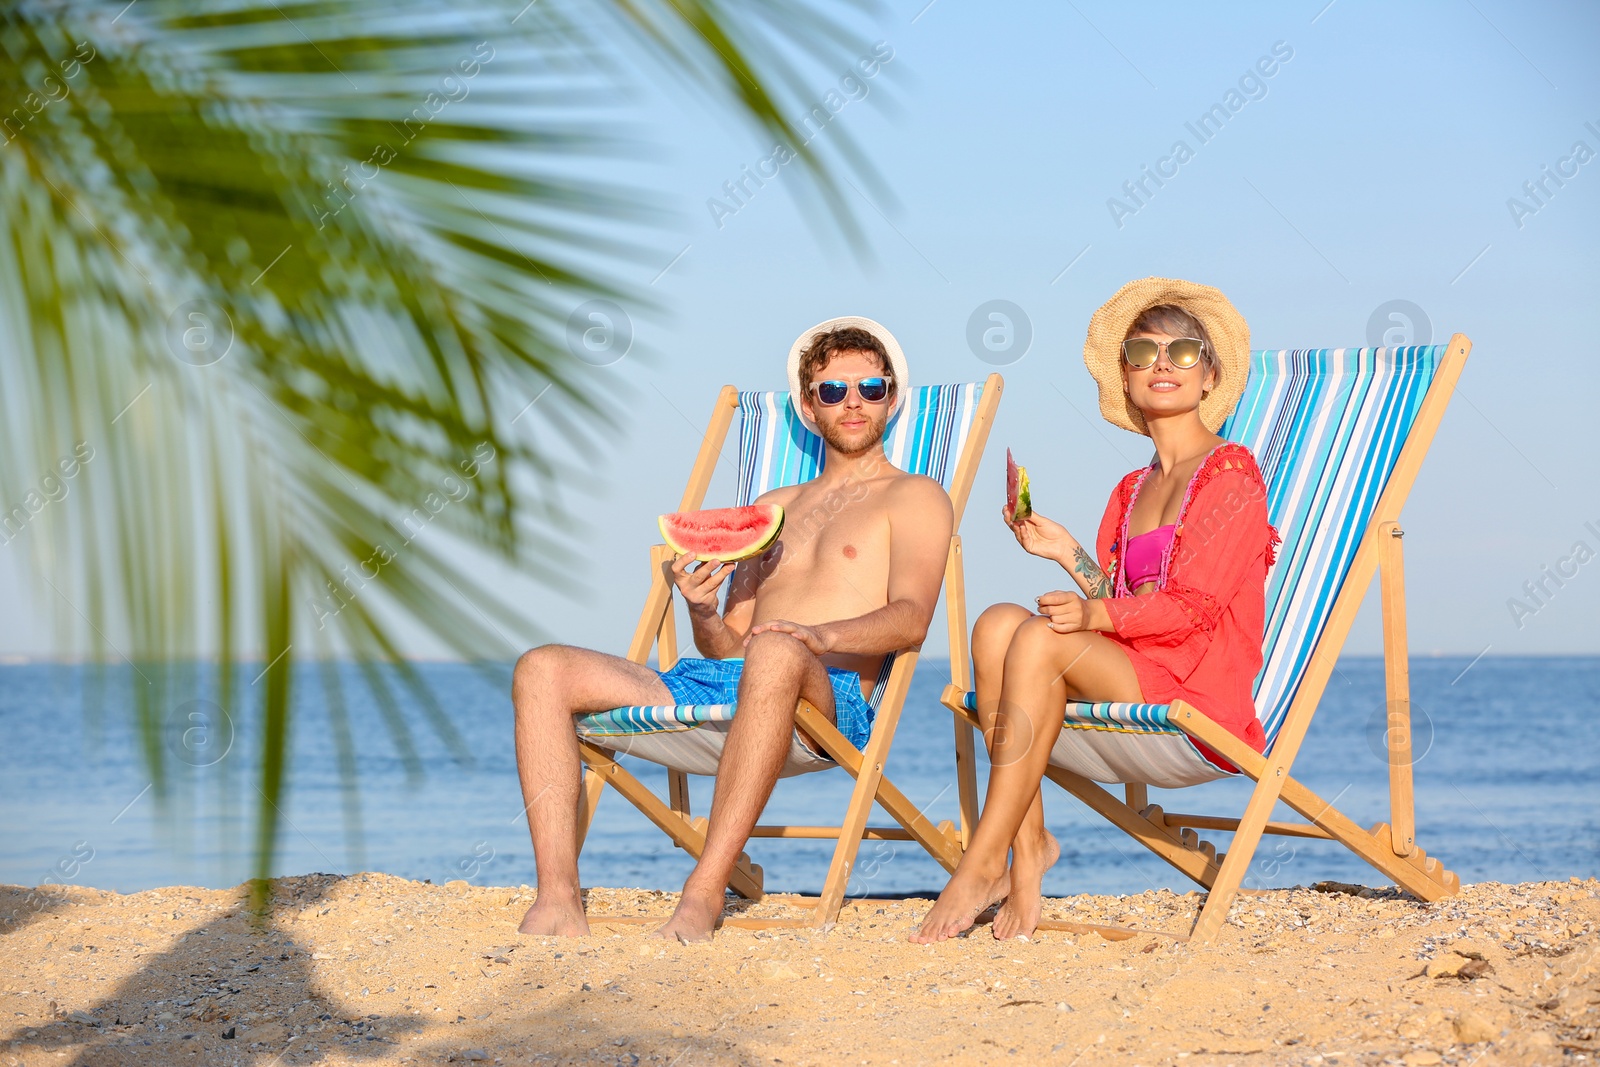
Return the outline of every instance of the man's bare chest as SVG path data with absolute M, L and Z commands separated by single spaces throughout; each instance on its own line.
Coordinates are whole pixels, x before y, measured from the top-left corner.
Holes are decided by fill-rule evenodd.
M 785 505 L 785 524 L 778 543 L 773 546 L 782 569 L 791 572 L 790 577 L 824 578 L 830 570 L 843 575 L 887 571 L 890 543 L 890 527 L 887 509 L 866 487 L 859 485 L 841 490 L 803 492 Z

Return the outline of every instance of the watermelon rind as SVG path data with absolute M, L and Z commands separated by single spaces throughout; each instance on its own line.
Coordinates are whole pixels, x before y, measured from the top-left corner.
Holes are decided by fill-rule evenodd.
M 750 505 L 742 508 L 713 509 L 665 514 L 658 517 L 658 527 L 667 545 L 680 555 L 691 555 L 702 561 L 736 562 L 756 556 L 767 550 L 780 535 L 786 517 L 781 505 Z M 736 512 L 767 512 L 768 520 L 764 526 L 753 531 L 747 539 L 728 549 L 714 550 L 696 542 L 692 525 L 717 521 L 718 517 L 732 517 Z
M 1031 497 L 1031 487 L 1026 468 L 1018 466 L 1019 482 L 1017 504 L 1012 519 L 1013 523 L 1023 521 L 1032 516 Z

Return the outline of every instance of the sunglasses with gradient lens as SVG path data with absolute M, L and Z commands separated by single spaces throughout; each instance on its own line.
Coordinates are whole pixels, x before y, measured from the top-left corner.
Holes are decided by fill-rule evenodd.
M 1196 338 L 1177 338 L 1165 343 L 1148 338 L 1131 338 L 1122 342 L 1123 356 L 1128 365 L 1137 369 L 1149 369 L 1155 365 L 1160 351 L 1165 349 L 1169 362 L 1175 367 L 1181 369 L 1192 368 L 1200 362 L 1205 342 Z
M 837 406 L 847 399 L 852 383 L 844 380 L 827 380 L 812 383 L 810 387 L 816 402 L 825 407 Z M 863 402 L 870 403 L 882 403 L 888 398 L 892 384 L 892 378 L 885 376 L 863 378 L 853 384 Z

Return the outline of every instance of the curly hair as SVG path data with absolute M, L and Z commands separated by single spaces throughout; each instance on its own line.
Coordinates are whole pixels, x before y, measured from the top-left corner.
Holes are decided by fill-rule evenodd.
M 799 376 L 802 393 L 809 392 L 813 378 L 837 353 L 855 351 L 870 353 L 876 357 L 881 371 L 885 374 L 892 374 L 892 369 L 887 350 L 881 341 L 868 330 L 858 327 L 844 327 L 815 334 L 809 346 L 802 352 L 799 364 Z

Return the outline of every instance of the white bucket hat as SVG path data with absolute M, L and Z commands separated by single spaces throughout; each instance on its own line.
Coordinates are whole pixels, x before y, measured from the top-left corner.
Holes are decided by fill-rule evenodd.
M 899 411 L 909 391 L 909 377 L 907 364 L 901 347 L 891 332 L 874 320 L 858 316 L 843 316 L 823 321 L 804 331 L 792 345 L 788 358 L 788 375 L 791 404 L 798 418 L 813 433 L 820 433 L 814 421 L 805 416 L 801 404 L 803 396 L 800 379 L 800 363 L 802 355 L 818 334 L 851 327 L 865 330 L 879 340 L 887 352 L 894 382 L 895 396 L 890 418 Z

